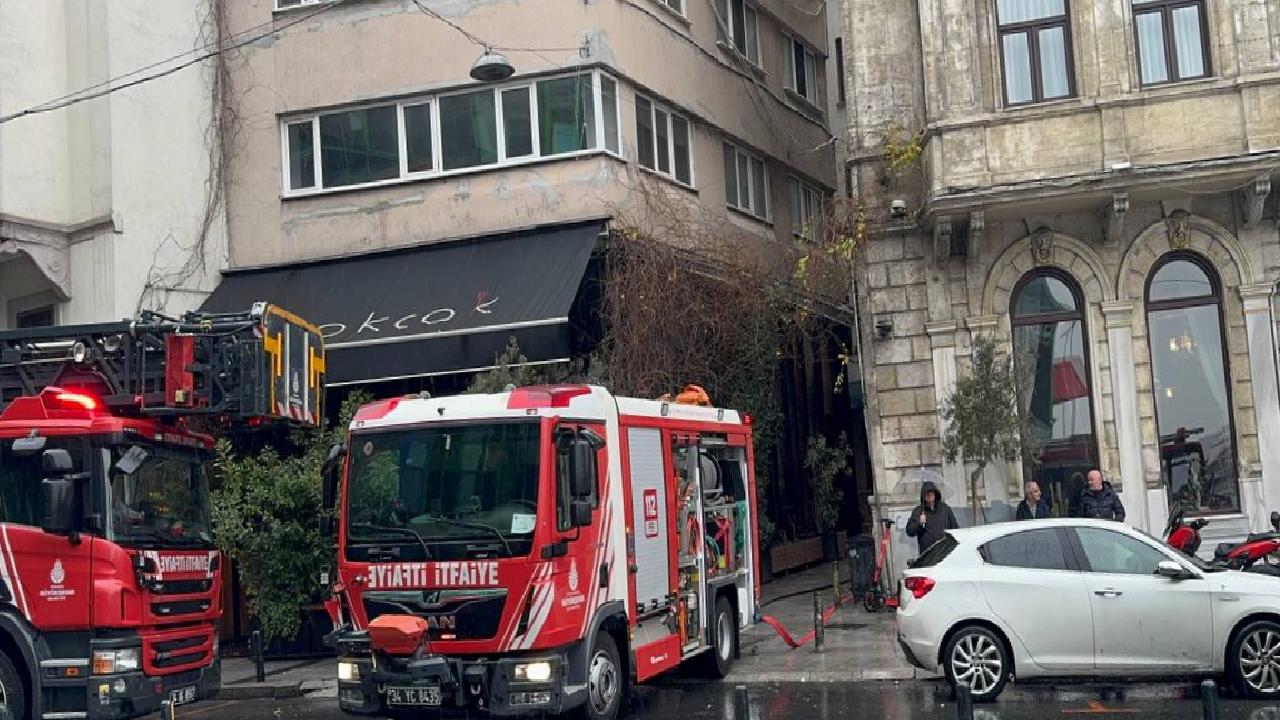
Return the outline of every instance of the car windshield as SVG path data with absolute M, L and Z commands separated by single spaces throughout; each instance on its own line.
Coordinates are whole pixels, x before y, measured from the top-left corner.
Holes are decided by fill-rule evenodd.
M 352 560 L 401 559 L 456 559 L 526 555 L 531 551 L 538 508 L 540 426 L 535 420 L 435 427 L 352 436 L 347 515 L 349 555 Z
M 1223 572 L 1226 568 L 1208 563 L 1193 555 L 1190 555 L 1177 548 L 1171 547 L 1146 531 L 1137 528 L 1137 531 L 1159 546 L 1171 550 L 1177 555 L 1194 566 L 1198 570 L 1205 573 Z
M 139 547 L 213 547 L 207 511 L 209 503 L 205 455 L 194 449 L 137 443 L 112 446 L 110 450 L 110 516 L 108 537 L 123 545 Z

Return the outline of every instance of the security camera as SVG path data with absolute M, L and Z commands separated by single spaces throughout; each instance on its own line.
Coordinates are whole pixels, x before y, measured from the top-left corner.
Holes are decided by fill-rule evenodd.
M 890 209 L 892 217 L 897 218 L 905 218 L 908 213 L 907 203 L 901 199 L 894 199 L 890 205 Z

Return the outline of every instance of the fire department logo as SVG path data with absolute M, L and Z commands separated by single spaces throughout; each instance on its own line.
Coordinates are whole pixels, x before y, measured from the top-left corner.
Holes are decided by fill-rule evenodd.
M 571 560 L 571 563 L 567 579 L 569 588 L 571 592 L 575 592 L 578 590 L 579 582 L 579 575 L 576 560 Z
M 51 583 L 55 585 L 61 585 L 65 579 L 65 571 L 60 559 L 56 559 L 51 571 L 50 576 Z

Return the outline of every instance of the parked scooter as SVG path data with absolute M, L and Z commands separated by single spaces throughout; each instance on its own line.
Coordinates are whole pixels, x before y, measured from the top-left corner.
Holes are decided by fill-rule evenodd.
M 1250 534 L 1244 542 L 1236 544 L 1227 543 L 1219 544 L 1214 553 L 1214 564 L 1231 569 L 1280 577 L 1280 512 L 1273 512 L 1270 518 L 1273 531 L 1264 533 Z M 1201 545 L 1200 531 L 1210 522 L 1200 517 L 1186 523 L 1183 510 L 1178 510 L 1171 518 L 1165 533 L 1167 545 L 1193 556 Z
M 887 519 L 882 519 L 883 531 L 880 551 L 872 580 L 872 587 L 866 591 L 863 597 L 863 607 L 868 612 L 875 613 L 886 607 L 893 609 L 899 606 L 899 597 L 897 593 L 889 594 L 885 586 L 886 579 L 884 570 L 888 562 L 888 555 L 890 547 L 891 527 L 895 524 L 893 520 Z

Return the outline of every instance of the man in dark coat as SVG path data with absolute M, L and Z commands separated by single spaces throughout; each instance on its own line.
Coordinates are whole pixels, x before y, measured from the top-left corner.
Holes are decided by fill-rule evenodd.
M 1025 520 L 1044 519 L 1050 517 L 1050 508 L 1042 499 L 1042 493 L 1037 481 L 1027 481 L 1024 485 L 1024 498 L 1019 504 L 1016 511 L 1016 520 Z
M 933 482 L 927 481 L 922 484 L 920 505 L 913 510 L 905 529 L 908 536 L 917 538 L 918 548 L 921 553 L 934 543 L 943 537 L 946 530 L 959 528 L 958 523 L 951 509 L 943 500 L 940 492 Z
M 1124 521 L 1126 514 L 1120 498 L 1110 483 L 1104 482 L 1101 472 L 1095 469 L 1088 473 L 1087 484 L 1080 496 L 1079 504 L 1081 516 L 1085 518 Z

